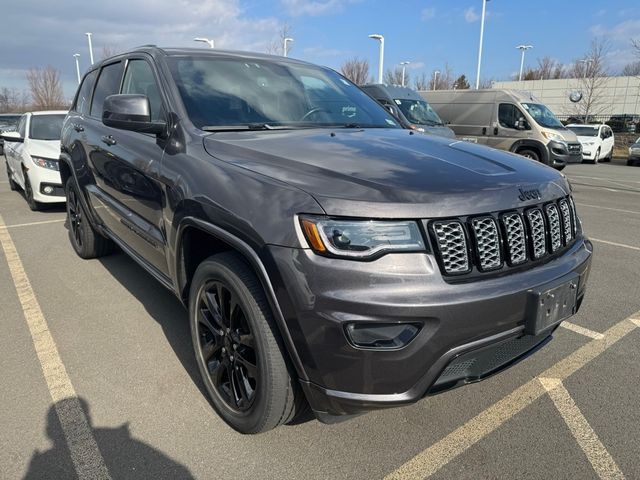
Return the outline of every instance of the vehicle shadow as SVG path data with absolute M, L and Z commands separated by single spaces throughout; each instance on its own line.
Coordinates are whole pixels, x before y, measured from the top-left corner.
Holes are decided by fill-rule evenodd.
M 152 478 L 189 479 L 194 478 L 187 468 L 151 446 L 131 436 L 128 422 L 116 428 L 97 428 L 92 425 L 88 402 L 80 397 L 71 397 L 59 401 L 50 407 L 47 416 L 46 434 L 53 444 L 51 448 L 42 452 L 35 450 L 31 460 L 24 480 L 57 479 L 77 478 L 77 472 L 73 462 L 68 441 L 74 445 L 77 457 L 85 468 L 92 463 L 97 471 L 100 465 L 91 451 L 91 438 L 80 427 L 84 422 L 79 412 L 84 412 L 90 431 L 103 458 L 109 474 L 112 479 L 131 478 Z M 59 418 L 64 418 L 66 423 L 75 428 L 68 429 L 67 434 L 72 438 L 66 438 Z M 102 472 L 95 472 L 98 479 Z
M 147 312 L 162 328 L 164 334 L 173 350 L 187 372 L 204 397 L 209 398 L 203 383 L 195 360 L 187 312 L 176 297 L 168 291 L 150 275 L 125 254 L 118 250 L 114 254 L 100 258 L 99 260 L 112 276 L 132 294 L 144 307 Z

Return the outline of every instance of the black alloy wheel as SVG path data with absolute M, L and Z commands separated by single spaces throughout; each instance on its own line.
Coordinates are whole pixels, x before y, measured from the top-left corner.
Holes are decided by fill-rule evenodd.
M 74 189 L 69 189 L 67 197 L 67 211 L 70 234 L 72 235 L 78 248 L 82 250 L 83 242 L 83 230 L 84 226 L 83 221 L 83 214 L 81 205 Z
M 230 409 L 237 413 L 248 411 L 255 401 L 259 380 L 258 354 L 255 347 L 255 340 L 245 312 L 234 292 L 221 281 L 208 281 L 200 291 L 197 302 L 198 324 L 197 322 L 198 349 L 206 368 L 209 380 L 220 397 Z

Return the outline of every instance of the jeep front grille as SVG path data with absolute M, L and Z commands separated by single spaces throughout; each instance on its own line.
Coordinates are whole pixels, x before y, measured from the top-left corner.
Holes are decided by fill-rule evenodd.
M 565 247 L 569 246 L 576 237 L 577 220 L 572 199 L 568 197 L 559 200 L 516 210 L 445 220 L 432 221 L 427 227 L 435 241 L 435 252 L 444 275 L 454 275 L 469 274 L 475 269 L 480 272 L 486 272 L 524 265 L 542 260 L 561 251 Z

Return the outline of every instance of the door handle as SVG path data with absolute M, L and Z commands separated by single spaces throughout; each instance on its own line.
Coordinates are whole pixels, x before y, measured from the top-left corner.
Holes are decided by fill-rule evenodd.
M 82 132 L 84 131 L 84 127 L 82 125 L 78 124 L 73 124 L 73 127 L 76 132 Z
M 482 134 L 485 135 L 486 135 L 487 129 L 488 128 L 484 127 L 482 129 Z
M 498 135 L 498 127 L 494 127 L 493 133 L 495 134 L 493 135 Z
M 106 135 L 101 137 L 101 141 L 107 145 L 110 146 L 116 145 L 118 143 L 112 135 Z

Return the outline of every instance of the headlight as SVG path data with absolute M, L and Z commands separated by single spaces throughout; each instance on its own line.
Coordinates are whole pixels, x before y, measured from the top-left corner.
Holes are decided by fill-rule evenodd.
M 546 131 L 543 130 L 541 133 L 548 139 L 554 141 L 560 142 L 561 143 L 566 144 L 566 140 L 559 134 L 554 132 Z
M 31 156 L 32 160 L 37 166 L 48 169 L 53 170 L 59 171 L 59 161 L 54 159 L 49 159 L 35 156 Z
M 412 221 L 343 220 L 324 217 L 315 217 L 305 216 L 300 219 L 303 232 L 312 249 L 319 254 L 349 258 L 368 259 L 384 252 L 411 252 L 424 251 L 425 247 L 421 233 L 416 222 Z

